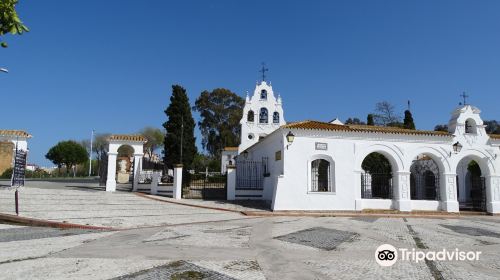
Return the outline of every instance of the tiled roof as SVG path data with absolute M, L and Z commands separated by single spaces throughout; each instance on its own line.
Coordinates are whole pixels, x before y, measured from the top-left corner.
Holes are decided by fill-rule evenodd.
M 238 151 L 238 147 L 226 147 L 225 146 L 224 151 Z
M 110 141 L 125 141 L 142 142 L 147 142 L 147 140 L 144 136 L 140 135 L 129 135 L 117 134 L 113 134 L 115 135 L 111 135 L 109 138 Z
M 498 140 L 500 140 L 500 134 L 491 134 L 489 135 L 491 139 Z
M 26 138 L 30 138 L 33 136 L 28 133 L 24 131 L 20 130 L 0 130 L 0 136 L 17 136 Z
M 321 130 L 334 131 L 357 132 L 377 133 L 392 134 L 420 135 L 429 136 L 454 137 L 453 135 L 447 132 L 414 130 L 392 127 L 371 126 L 365 125 L 340 125 L 316 121 L 306 120 L 308 121 L 297 122 L 284 125 L 283 128 L 296 129 Z

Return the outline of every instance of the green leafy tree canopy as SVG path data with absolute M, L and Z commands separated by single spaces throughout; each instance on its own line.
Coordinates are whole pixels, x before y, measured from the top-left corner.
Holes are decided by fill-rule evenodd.
M 164 142 L 165 134 L 161 129 L 157 128 L 149 127 L 144 127 L 139 133 L 147 139 L 146 145 L 145 143 L 144 147 L 145 151 L 150 157 L 151 158 L 155 150 L 159 148 Z
M 0 37 L 9 34 L 9 33 L 14 35 L 19 34 L 19 35 L 30 30 L 23 24 L 18 15 L 15 8 L 19 0 L 0 0 Z M 1 37 L 0 40 L 0 45 L 6 49 L 8 43 L 1 41 Z
M 404 128 L 408 129 L 415 130 L 416 128 L 412 114 L 410 110 L 407 110 L 403 113 L 405 114 L 404 121 Z
M 69 171 L 72 167 L 85 162 L 88 160 L 88 155 L 86 149 L 80 144 L 74 141 L 70 140 L 68 141 L 62 141 L 57 144 L 51 148 L 45 156 L 46 158 L 50 160 L 56 165 L 60 168 L 63 165 L 65 165 L 67 173 L 69 173 Z
M 211 156 L 218 158 L 224 147 L 231 146 L 238 146 L 240 143 L 240 122 L 242 115 L 245 100 L 236 94 L 227 89 L 221 88 L 217 88 L 211 91 L 203 91 L 196 101 L 193 109 L 200 113 L 201 119 L 198 123 L 203 138 L 202 145 Z

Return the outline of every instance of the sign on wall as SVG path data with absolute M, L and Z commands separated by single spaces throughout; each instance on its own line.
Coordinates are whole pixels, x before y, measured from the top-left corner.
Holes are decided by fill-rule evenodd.
M 326 143 L 316 142 L 315 145 L 315 149 L 318 150 L 326 150 L 324 151 L 328 150 L 328 144 Z
M 19 187 L 24 186 L 25 178 L 26 162 L 27 156 L 27 152 L 22 150 L 17 150 L 15 156 L 14 165 L 13 169 L 11 185 L 13 187 Z

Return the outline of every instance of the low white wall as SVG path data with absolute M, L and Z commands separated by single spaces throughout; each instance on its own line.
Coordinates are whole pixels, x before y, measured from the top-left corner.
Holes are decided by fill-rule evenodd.
M 261 190 L 236 190 L 235 199 L 238 200 L 261 200 L 263 197 L 263 191 Z
M 441 210 L 441 202 L 439 201 L 419 200 L 412 200 L 411 203 L 412 210 L 432 211 L 437 211 Z

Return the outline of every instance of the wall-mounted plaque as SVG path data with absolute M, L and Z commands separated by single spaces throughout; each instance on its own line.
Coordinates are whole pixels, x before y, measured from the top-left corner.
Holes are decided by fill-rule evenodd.
M 329 144 L 325 143 L 316 142 L 315 145 L 315 149 L 318 150 L 326 150 L 324 151 L 328 150 L 328 145 Z

